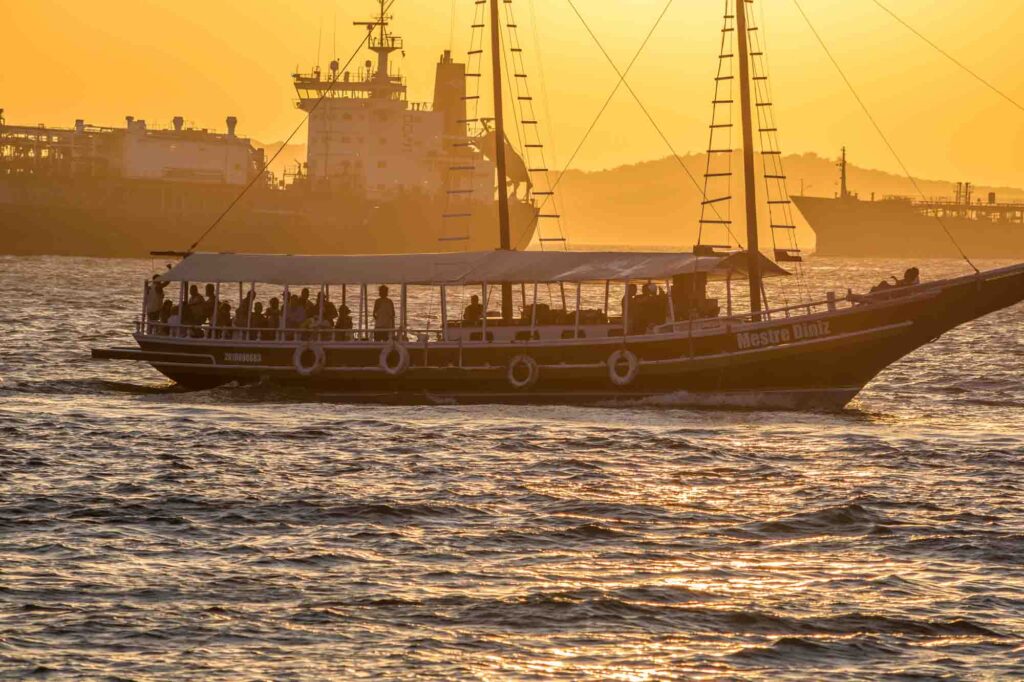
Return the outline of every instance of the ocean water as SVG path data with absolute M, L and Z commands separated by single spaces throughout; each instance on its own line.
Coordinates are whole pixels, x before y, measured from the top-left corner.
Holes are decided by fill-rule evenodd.
M 837 414 L 695 409 L 674 404 L 589 407 L 354 407 L 266 387 L 229 387 L 197 393 L 179 392 L 148 367 L 89 361 L 90 346 L 127 345 L 141 280 L 163 264 L 149 261 L 0 257 L 0 677 L 15 679 L 221 680 L 322 679 L 806 680 L 1022 679 L 1024 667 L 1024 307 L 1007 310 L 949 334 L 885 372 L 846 410 Z M 905 262 L 811 260 L 805 285 L 810 290 L 862 288 L 906 267 Z M 954 260 L 917 263 L 927 279 L 964 270 Z

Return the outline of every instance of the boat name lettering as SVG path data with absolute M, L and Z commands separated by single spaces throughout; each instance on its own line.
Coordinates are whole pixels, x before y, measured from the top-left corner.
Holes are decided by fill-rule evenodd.
M 245 364 L 260 364 L 262 361 L 262 356 L 260 353 L 232 352 L 226 352 L 224 356 L 226 362 Z
M 806 323 L 800 323 L 780 328 L 766 330 L 758 332 L 746 332 L 737 334 L 737 343 L 740 350 L 746 350 L 750 349 L 784 344 L 792 342 L 828 336 L 832 334 L 830 322 L 826 321 L 817 321 Z

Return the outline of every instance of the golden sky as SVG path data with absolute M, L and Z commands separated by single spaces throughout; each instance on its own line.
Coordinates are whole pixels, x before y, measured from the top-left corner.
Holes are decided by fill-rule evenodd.
M 337 52 L 346 58 L 363 33 L 350 22 L 367 18 L 375 3 L 365 0 L 4 0 L 4 33 L 0 45 L 0 102 L 9 123 L 70 126 L 77 117 L 98 125 L 121 125 L 128 114 L 165 126 L 179 113 L 197 126 L 221 129 L 228 114 L 240 117 L 240 133 L 267 142 L 282 140 L 302 117 L 294 108 L 290 77 L 297 65 L 306 71 L 317 59 L 318 34 L 322 31 L 321 63 L 328 63 L 337 24 Z M 1024 186 L 1024 114 L 945 60 L 882 12 L 871 0 L 799 0 L 914 174 L 922 177 Z M 785 151 L 835 155 L 845 143 L 855 164 L 897 171 L 898 167 L 830 64 L 790 0 L 757 0 L 767 37 L 777 115 Z M 565 162 L 617 79 L 570 9 L 568 0 L 515 0 L 535 96 L 547 99 L 538 112 L 560 165 Z M 676 0 L 629 79 L 679 153 L 704 150 L 722 11 L 721 0 Z M 885 0 L 888 5 L 933 40 L 1017 100 L 1024 102 L 1024 3 L 987 0 Z M 431 99 L 433 66 L 442 50 L 453 44 L 457 55 L 466 51 L 472 0 L 455 0 L 454 23 L 451 0 L 396 0 L 394 31 L 405 38 L 407 56 L 399 62 L 409 79 L 411 101 Z M 573 165 L 594 170 L 664 156 L 668 151 L 626 92 L 622 90 Z M 574 0 L 616 61 L 625 65 L 667 0 Z

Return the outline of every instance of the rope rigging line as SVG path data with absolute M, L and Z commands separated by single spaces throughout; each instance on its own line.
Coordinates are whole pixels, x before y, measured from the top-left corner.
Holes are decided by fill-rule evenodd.
M 674 1 L 668 0 L 663 10 L 629 63 L 624 72 L 619 73 L 619 79 L 600 109 L 557 178 L 552 188 L 552 192 L 558 186 L 589 137 L 601 119 L 638 59 Z M 543 209 L 547 202 L 546 198 L 539 209 Z M 572 6 L 572 0 L 568 3 Z
M 870 122 L 901 168 L 904 174 L 914 187 L 917 192 L 923 199 L 927 199 L 914 176 L 910 172 L 906 165 L 851 82 L 811 21 L 798 0 L 793 0 L 799 12 L 848 88 Z M 979 275 L 980 271 L 966 254 L 954 236 L 940 216 L 933 216 L 967 264 Z
M 1024 112 L 1024 105 L 1022 105 L 992 83 L 967 66 L 920 32 L 878 0 L 871 1 L 916 36 L 951 62 L 1018 109 Z
M 703 200 L 707 199 L 701 184 L 687 167 L 671 143 L 646 106 L 628 82 L 624 73 L 620 71 L 616 64 L 581 14 L 572 0 L 567 1 L 584 27 L 613 69 L 620 78 L 620 83 L 625 86 L 675 159 L 700 194 Z M 729 235 L 740 245 L 740 240 L 728 229 Z M 669 9 L 667 5 L 662 15 Z M 657 22 L 661 23 L 661 16 Z
M 263 166 L 260 170 L 208 228 L 189 247 L 187 253 L 192 254 L 199 245 L 224 219 L 259 180 L 263 178 L 268 169 L 308 121 L 310 117 L 327 97 L 331 89 L 327 89 L 317 100 L 301 121 L 285 140 L 280 147 Z M 342 73 L 346 71 L 362 50 L 371 37 L 371 32 L 367 31 L 357 48 L 341 68 L 334 72 L 330 84 L 333 88 Z M 384 11 L 388 12 L 397 0 L 391 0 Z

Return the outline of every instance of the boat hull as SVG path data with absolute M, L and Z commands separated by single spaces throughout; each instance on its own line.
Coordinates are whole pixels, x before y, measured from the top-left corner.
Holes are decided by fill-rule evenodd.
M 637 336 L 522 343 L 410 343 L 404 346 L 409 356 L 408 369 L 394 377 L 381 365 L 381 355 L 391 344 L 339 342 L 312 338 L 277 342 L 170 338 L 138 335 L 139 348 L 105 352 L 110 359 L 141 359 L 186 388 L 205 389 L 231 382 L 247 383 L 262 382 L 295 387 L 351 402 L 414 403 L 448 402 L 585 403 L 627 400 L 666 404 L 805 409 L 841 409 L 884 368 L 959 325 L 1024 300 L 1024 264 L 964 278 L 922 285 L 857 301 L 856 305 L 813 314 L 758 321 L 713 320 L 682 324 L 665 333 Z M 309 345 L 324 350 L 324 368 L 312 376 L 302 376 L 296 364 L 296 350 Z M 509 367 L 524 355 L 537 363 L 537 375 L 528 388 L 514 389 Z M 639 362 L 635 376 L 619 385 L 609 364 L 616 353 L 631 353 Z
M 943 217 L 941 225 L 937 219 L 918 212 L 910 202 L 894 200 L 864 201 L 852 197 L 844 199 L 794 196 L 792 200 L 816 234 L 816 254 L 820 256 L 918 258 L 956 258 L 960 256 L 957 246 L 944 233 L 945 227 L 965 252 L 976 258 L 1024 258 L 1024 224 L 975 220 L 952 216 Z
M 238 198 L 240 189 L 235 186 L 96 178 L 51 179 L 0 175 L 0 233 L 6 237 L 0 244 L 0 253 L 16 255 L 52 255 L 105 257 L 144 257 L 154 248 L 183 250 L 220 218 L 227 207 Z M 496 206 L 489 200 L 476 203 L 467 217 L 446 219 L 446 197 L 414 194 L 374 202 L 357 192 L 324 192 L 295 188 L 274 190 L 258 185 L 238 202 L 203 242 L 208 250 L 256 253 L 365 254 L 493 250 L 500 246 Z M 512 245 L 525 250 L 537 231 L 538 210 L 526 201 L 511 202 Z

